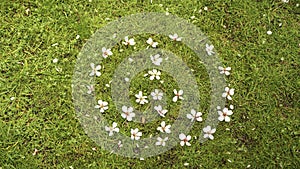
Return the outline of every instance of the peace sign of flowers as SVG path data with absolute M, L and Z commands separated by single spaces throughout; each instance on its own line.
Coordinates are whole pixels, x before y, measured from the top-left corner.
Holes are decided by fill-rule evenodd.
M 219 114 L 218 120 L 221 121 L 230 122 L 230 117 L 233 113 L 233 105 L 230 105 L 228 109 L 227 107 L 221 108 L 219 105 L 217 108 L 218 116 Z M 123 104 L 122 109 L 121 117 L 125 119 L 129 122 L 133 120 L 137 116 L 134 112 L 134 108 Z M 202 112 L 198 112 L 196 109 L 191 109 L 190 112 L 187 112 L 186 117 L 188 119 L 192 122 L 202 122 Z M 214 138 L 213 134 L 217 131 L 209 125 L 203 128 L 203 137 L 213 140 Z M 143 105 L 147 104 L 149 99 L 148 96 L 144 95 L 142 91 L 140 91 L 135 95 L 136 99 L 136 103 Z M 148 74 L 145 74 L 144 77 L 149 77 L 150 80 L 160 80 L 161 73 L 158 69 L 155 69 L 148 71 Z M 160 126 L 156 129 L 162 133 L 170 134 L 172 130 L 172 126 L 164 121 L 162 121 Z M 88 76 L 96 76 L 98 77 L 102 75 L 100 71 L 102 67 L 101 65 L 96 65 L 93 63 L 89 63 L 92 69 Z M 192 137 L 183 133 L 178 136 L 181 146 L 191 146 L 190 141 Z M 184 91 L 180 89 L 173 89 L 174 96 L 173 96 L 172 100 L 174 103 L 180 100 L 184 101 Z M 113 136 L 114 134 L 119 132 L 118 124 L 114 121 L 111 126 L 105 126 L 105 131 L 107 131 L 109 136 Z M 98 100 L 98 104 L 94 107 L 102 113 L 109 109 L 109 105 L 108 102 L 102 100 Z M 154 55 L 150 55 L 149 58 L 155 66 L 160 66 L 164 59 L 159 54 Z M 138 128 L 130 130 L 131 140 L 139 140 L 143 135 Z M 234 89 L 230 89 L 229 87 L 225 87 L 222 97 L 223 97 L 231 101 L 234 94 Z M 153 100 L 163 100 L 164 94 L 158 89 L 156 89 L 150 93 Z M 160 117 L 164 118 L 168 110 L 164 109 L 162 105 L 159 104 L 154 106 L 154 109 Z M 162 138 L 157 136 L 157 142 L 154 144 L 157 146 L 165 146 L 170 138 L 166 137 Z M 102 57 L 105 59 L 113 55 L 110 48 L 102 47 Z M 128 46 L 128 45 L 133 46 L 136 44 L 135 40 L 126 36 L 121 44 Z M 219 66 L 218 68 L 221 74 L 223 74 L 227 76 L 230 75 L 231 67 L 223 67 Z M 206 44 L 206 50 L 208 57 L 215 54 L 213 45 Z M 149 46 L 148 47 L 156 48 L 158 46 L 158 42 L 155 42 L 152 38 L 148 38 L 146 42 Z M 169 35 L 170 39 L 174 41 L 180 41 L 184 38 L 177 36 L 179 35 L 175 33 L 174 35 Z M 87 86 L 88 88 L 87 94 L 92 94 L 94 91 L 94 86 Z M 119 141 L 118 145 L 121 145 L 121 142 Z

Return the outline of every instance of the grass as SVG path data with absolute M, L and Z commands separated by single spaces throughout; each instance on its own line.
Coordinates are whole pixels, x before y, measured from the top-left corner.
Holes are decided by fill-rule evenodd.
M 0 94 L 0 168 L 7 168 L 75 168 L 153 168 L 153 164 L 158 168 L 247 168 L 297 168 L 300 163 L 299 134 L 300 114 L 299 97 L 300 81 L 299 77 L 300 49 L 299 42 L 300 7 L 295 6 L 300 1 L 292 0 L 288 3 L 283 3 L 279 0 L 269 1 L 265 0 L 249 1 L 237 0 L 213 1 L 166 1 L 162 2 L 138 1 L 74 1 L 56 1 L 52 0 L 38 1 L 5 0 L 0 2 L 0 36 Z M 163 154 L 141 160 L 119 156 L 103 150 L 87 136 L 76 117 L 72 99 L 72 76 L 78 53 L 93 33 L 110 22 L 120 17 L 141 12 L 166 12 L 166 11 L 185 19 L 196 25 L 210 38 L 224 65 L 232 67 L 231 75 L 226 80 L 235 90 L 232 103 L 235 107 L 231 123 L 219 123 L 214 140 L 200 144 L 193 138 L 191 147 L 176 146 Z M 189 56 L 193 54 L 183 45 L 166 43 L 165 48 L 177 54 L 195 70 L 195 75 L 198 79 L 199 90 L 203 90 L 200 106 L 204 112 L 209 105 L 207 99 L 209 95 L 208 82 L 203 65 L 190 61 Z M 119 52 L 117 47 L 112 50 L 119 58 L 113 56 L 111 62 L 104 63 L 107 74 L 103 73 L 102 80 L 98 80 L 96 90 L 105 97 L 109 96 L 110 88 L 98 88 L 110 81 L 111 73 L 120 61 L 134 50 Z M 163 75 L 164 85 L 143 79 L 143 73 L 133 79 L 131 89 L 135 94 L 137 90 L 147 90 L 155 84 L 168 88 L 177 86 L 171 76 Z M 145 124 L 131 124 L 151 133 L 155 131 L 158 121 Z M 202 126 L 196 124 L 190 134 L 197 137 Z M 161 44 L 166 42 L 167 38 L 156 37 Z M 136 36 L 136 41 L 143 40 L 146 36 Z M 108 113 L 109 119 L 114 120 L 111 109 Z M 58 64 L 51 61 L 55 58 L 59 58 Z M 268 30 L 273 31 L 272 35 L 266 35 Z M 116 121 L 121 124 L 122 120 L 119 116 Z M 124 128 L 120 132 L 129 134 Z M 38 149 L 38 153 L 33 155 L 34 149 Z M 189 167 L 183 164 L 189 162 Z M 206 5 L 208 11 L 203 10 Z M 174 105 L 170 108 L 176 110 Z M 77 34 L 80 38 L 76 39 Z

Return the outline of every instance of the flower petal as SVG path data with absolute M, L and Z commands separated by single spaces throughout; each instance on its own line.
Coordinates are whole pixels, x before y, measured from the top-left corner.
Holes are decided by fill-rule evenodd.
M 122 118 L 126 118 L 128 116 L 124 113 L 121 114 Z
M 96 75 L 97 76 L 101 76 L 101 72 L 98 72 L 97 70 Z
M 102 69 L 101 68 L 101 65 L 97 65 L 95 69 L 98 70 Z
M 180 140 L 184 140 L 186 138 L 185 134 L 181 133 L 179 136 Z
M 219 122 L 220 121 L 223 121 L 224 119 L 224 115 L 223 117 L 222 115 L 218 117 Z
M 229 87 L 225 87 L 225 91 L 228 92 L 229 91 Z
M 191 115 L 195 116 L 196 112 L 194 109 L 191 109 Z
M 230 117 L 228 116 L 225 117 L 225 122 L 230 122 Z
M 129 112 L 133 112 L 133 109 L 134 108 L 130 107 L 126 110 Z
M 183 141 L 181 141 L 180 144 L 182 146 L 184 146 L 185 142 Z
M 114 130 L 115 132 L 119 132 L 119 128 L 115 128 Z
M 126 120 L 127 118 L 127 121 L 132 121 L 132 116 L 127 116 Z
M 228 100 L 232 100 L 232 98 L 229 94 L 227 97 Z
M 192 122 L 194 118 L 191 114 L 187 114 L 187 118 L 192 120 Z
M 123 112 L 127 112 L 128 111 L 127 106 L 122 106 L 122 110 Z
M 191 140 L 191 136 L 189 134 L 186 138 L 187 140 Z
M 175 88 L 173 91 L 175 95 L 177 94 L 177 90 Z
M 229 93 L 230 95 L 234 95 L 234 89 L 230 89 Z

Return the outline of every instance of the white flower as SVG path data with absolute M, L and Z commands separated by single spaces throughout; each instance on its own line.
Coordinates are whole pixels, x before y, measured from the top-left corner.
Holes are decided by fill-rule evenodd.
M 211 126 L 206 126 L 208 127 L 203 128 L 204 133 L 205 131 L 204 138 L 208 138 L 212 140 L 214 139 L 214 136 L 211 134 L 215 133 L 216 129 L 211 129 Z
M 218 120 L 219 118 L 219 121 L 224 121 L 225 119 L 225 122 L 230 122 L 230 117 L 229 116 L 233 114 L 232 110 L 227 110 L 229 109 L 225 107 L 223 110 L 224 111 L 218 111 L 219 116 Z
M 272 34 L 272 31 L 268 30 L 270 31 L 267 31 L 267 34 L 270 35 Z
M 129 63 L 130 62 L 131 62 L 135 61 L 131 58 L 128 58 Z
M 125 42 L 121 42 L 125 45 L 132 45 L 130 46 L 135 45 L 135 42 L 133 38 L 129 39 L 128 40 L 128 36 L 127 36 L 123 39 L 125 39 Z
M 107 87 L 110 87 L 110 83 L 113 81 L 109 81 L 109 83 L 104 85 Z
M 131 129 L 131 139 L 134 140 L 139 140 L 142 135 L 142 133 L 141 131 L 140 133 L 138 128 L 134 129 Z
M 136 101 L 137 103 L 142 104 L 148 103 L 148 100 L 146 100 L 147 96 L 143 96 L 142 91 L 139 91 L 139 94 L 136 94 L 135 97 L 137 98 Z
M 157 54 L 153 56 L 151 55 L 150 57 L 153 64 L 159 66 L 161 63 L 163 59 L 159 57 L 161 56 L 158 54 Z
M 151 70 L 153 71 L 148 71 L 148 74 L 152 75 L 150 76 L 150 80 L 154 80 L 155 77 L 158 81 L 160 78 L 161 72 L 155 69 Z
M 55 43 L 50 46 L 58 46 L 60 44 L 57 43 Z
M 121 114 L 121 116 L 129 121 L 132 121 L 132 118 L 135 117 L 135 113 L 133 113 L 133 108 L 132 107 L 122 106 L 122 111 L 125 112 Z
M 188 145 L 186 146 L 191 146 L 191 144 L 187 141 L 191 140 L 191 136 L 189 135 L 186 136 L 185 134 L 181 133 L 179 136 L 180 141 L 181 139 L 180 144 L 181 146 Z
M 288 3 L 290 1 L 288 0 L 282 0 L 283 3 Z
M 29 15 L 30 9 L 28 7 L 25 11 L 26 14 Z
M 167 127 L 165 121 L 162 121 L 161 123 L 161 127 L 158 127 L 157 130 L 161 131 L 159 132 L 167 133 L 171 133 L 171 129 L 170 131 L 171 125 L 167 125 Z
M 228 107 L 232 110 L 235 108 L 233 107 L 235 106 L 231 105 Z
M 214 46 L 212 45 L 210 45 L 206 44 L 206 51 L 208 55 L 211 55 L 215 53 L 214 51 L 213 53 L 213 50 Z
M 225 68 L 224 66 L 224 68 L 220 66 L 217 68 L 220 70 L 220 74 L 224 74 L 228 76 L 229 74 L 230 76 L 230 72 L 229 72 L 231 69 L 231 67 L 227 67 Z
M 101 72 L 99 71 L 101 68 L 100 64 L 99 66 L 98 64 L 96 67 L 94 63 L 91 63 L 90 65 L 92 69 L 91 73 L 88 75 L 92 76 L 96 75 L 97 76 L 101 76 Z
M 195 120 L 201 122 L 202 120 L 202 116 L 201 118 L 202 114 L 201 112 L 197 112 L 193 109 L 192 109 L 190 114 L 187 114 L 187 118 L 192 120 L 190 121 L 193 122 Z
M 108 127 L 109 126 L 105 126 L 105 129 L 108 133 L 109 131 L 109 136 L 111 136 L 115 133 L 112 132 L 119 132 L 119 128 L 117 128 L 117 123 L 115 122 L 113 122 L 112 126 Z
M 161 92 L 157 89 L 155 89 L 154 92 L 151 93 L 151 95 L 153 98 L 153 100 L 161 100 L 163 96 L 163 93 Z
M 57 57 L 56 59 L 55 57 L 53 60 L 53 63 L 57 63 L 58 61 Z
M 182 37 L 177 37 L 179 36 L 175 33 L 174 35 L 169 35 L 170 38 L 175 41 L 181 41 L 182 39 Z
M 160 116 L 165 117 L 165 114 L 169 111 L 167 110 L 163 110 L 161 105 L 157 105 L 159 106 L 154 106 L 154 109 L 157 111 Z
M 160 137 L 157 138 L 158 141 L 156 143 L 157 146 L 161 146 L 159 145 L 164 146 L 165 146 L 166 142 L 168 139 L 168 137 L 166 137 L 163 139 Z
M 80 35 L 76 35 L 76 39 L 79 39 L 80 37 Z
M 179 90 L 178 93 L 176 89 L 173 90 L 175 95 L 172 100 L 174 101 L 172 102 L 177 102 L 178 98 L 179 99 L 183 100 L 185 98 L 182 97 L 183 93 L 183 90 Z
M 122 141 L 119 141 L 117 147 L 118 145 L 118 149 L 119 148 L 123 147 Z
M 112 54 L 111 49 L 106 49 L 104 46 L 102 49 L 102 54 L 103 58 L 107 58 L 107 57 L 112 55 L 113 53 Z
M 204 9 L 206 12 L 208 9 L 208 7 L 205 6 Z
M 149 38 L 146 42 L 154 48 L 156 48 L 156 47 L 158 44 L 158 42 L 154 42 L 152 38 Z
M 228 100 L 232 100 L 231 96 L 234 95 L 234 89 L 229 89 L 229 87 L 225 87 L 225 93 L 221 94 L 223 95 L 221 96 L 226 98 L 226 96 Z
M 39 151 L 35 148 L 33 153 L 32 154 L 34 157 L 38 152 Z
M 88 89 L 87 94 L 92 94 L 95 90 L 93 85 L 87 86 Z
M 101 113 L 102 112 L 103 112 L 108 109 L 108 102 L 102 101 L 103 100 L 98 100 L 98 105 L 95 106 L 95 108 L 99 108 Z

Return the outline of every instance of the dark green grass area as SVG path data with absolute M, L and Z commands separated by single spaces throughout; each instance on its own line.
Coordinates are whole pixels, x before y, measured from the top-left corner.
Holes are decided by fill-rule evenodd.
M 215 0 L 195 1 L 130 1 L 75 0 L 63 1 L 46 0 L 42 1 L 35 0 L 2 0 L 0 4 L 0 145 L 0 168 L 67 168 L 144 168 L 204 168 L 297 168 L 300 164 L 300 120 L 300 94 L 300 68 L 300 8 L 298 0 L 292 0 L 288 3 L 284 3 L 279 0 L 231 0 L 219 1 Z M 182 147 L 178 145 L 165 153 L 143 160 L 123 157 L 111 153 L 97 146 L 85 133 L 79 121 L 77 120 L 72 98 L 72 77 L 78 54 L 86 42 L 96 31 L 110 22 L 124 16 L 141 12 L 168 12 L 189 21 L 201 29 L 210 39 L 224 65 L 232 68 L 231 75 L 225 79 L 236 92 L 229 104 L 233 104 L 235 108 L 230 123 L 220 122 L 214 135 L 216 139 L 199 144 L 198 139 L 203 123 L 196 123 L 189 134 L 192 136 L 191 147 Z M 209 106 L 210 83 L 205 68 L 188 48 L 180 43 L 171 42 L 168 37 L 152 36 L 159 43 L 161 48 L 171 51 L 180 57 L 192 69 L 201 93 L 200 111 L 206 114 Z M 112 49 L 114 55 L 103 62 L 104 69 L 96 87 L 98 99 L 106 98 L 109 102 L 110 87 L 105 87 L 109 82 L 118 63 L 132 53 L 146 47 L 146 44 L 137 43 L 136 49 L 121 44 Z M 158 81 L 152 81 L 142 76 L 147 72 L 143 72 L 131 81 L 132 101 L 134 105 L 134 95 L 141 89 L 149 94 L 155 88 L 161 86 L 167 89 L 176 88 L 175 80 L 163 72 L 162 78 L 163 84 Z M 156 128 L 160 125 L 160 120 L 145 124 L 126 124 L 111 104 L 110 108 L 106 115 L 110 122 L 117 121 L 120 128 L 124 125 L 120 132 L 129 135 L 130 128 L 138 127 L 148 136 L 157 133 Z M 164 121 L 172 123 L 178 107 L 170 102 L 170 112 Z M 136 42 L 146 41 L 149 35 L 134 36 Z M 168 91 L 167 96 L 172 99 L 172 91 Z M 268 30 L 272 31 L 271 35 L 266 34 Z M 58 59 L 57 63 L 52 62 L 54 58 Z M 81 35 L 78 40 L 75 35 Z M 118 52 L 121 48 L 125 52 Z M 37 153 L 33 155 L 35 148 Z

